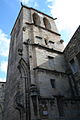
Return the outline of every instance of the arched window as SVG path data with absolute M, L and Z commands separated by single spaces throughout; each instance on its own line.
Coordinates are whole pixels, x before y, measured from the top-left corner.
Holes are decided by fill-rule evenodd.
M 50 30 L 51 28 L 51 26 L 49 20 L 47 18 L 43 18 L 43 23 L 44 21 L 45 28 Z
M 34 13 L 33 16 L 33 21 L 35 25 L 40 25 L 41 21 L 40 23 L 40 18 L 38 14 L 36 13 Z

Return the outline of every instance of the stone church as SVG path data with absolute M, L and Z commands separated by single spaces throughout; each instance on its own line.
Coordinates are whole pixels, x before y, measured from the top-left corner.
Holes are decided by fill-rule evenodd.
M 8 65 L 7 75 L 7 79 L 6 83 L 3 84 L 4 88 L 2 93 L 4 93 L 4 89 L 5 91 L 5 95 L 3 94 L 4 98 L 3 103 L 3 108 L 2 113 L 0 110 L 0 120 L 80 120 L 80 25 L 76 31 L 68 44 L 64 50 L 63 42 L 65 42 L 60 38 L 61 36 L 58 32 L 55 22 L 56 19 L 49 16 L 35 9 L 22 5 L 21 9 L 11 32 L 11 38 L 9 54 Z

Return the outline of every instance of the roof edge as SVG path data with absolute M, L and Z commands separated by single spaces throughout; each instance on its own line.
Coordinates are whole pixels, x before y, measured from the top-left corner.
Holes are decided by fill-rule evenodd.
M 12 29 L 10 35 L 12 34 L 13 30 L 18 19 L 23 7 L 21 7 L 17 17 L 14 24 Z
M 31 7 L 26 6 L 22 4 L 21 3 L 21 8 L 17 17 L 12 29 L 10 35 L 12 34 L 13 30 L 18 19 L 23 7 L 27 8 L 28 9 L 37 11 L 37 12 L 42 14 L 54 20 L 58 19 L 56 18 L 54 18 L 38 10 Z
M 37 11 L 37 12 L 42 14 L 54 20 L 58 19 L 56 18 L 54 18 L 46 14 L 45 13 L 38 10 L 34 8 L 26 6 L 22 4 L 22 7 L 26 7 L 25 8 Z
M 68 46 L 71 42 L 75 36 L 76 32 L 77 34 L 78 29 L 80 29 L 80 24 L 77 29 L 75 31 L 70 40 L 65 48 L 63 52 L 64 53 Z

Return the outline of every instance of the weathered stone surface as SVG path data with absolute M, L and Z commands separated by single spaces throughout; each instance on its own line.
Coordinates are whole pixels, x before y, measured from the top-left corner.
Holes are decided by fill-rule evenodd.
M 5 82 L 0 82 L 0 120 L 3 120 L 4 110 L 4 100 L 5 88 Z
M 67 61 L 67 63 L 69 67 L 69 68 L 72 72 L 72 74 L 74 77 L 73 86 L 75 90 L 75 94 L 76 94 L 80 95 L 80 25 L 74 34 L 66 48 L 65 47 L 64 54 Z M 73 62 L 72 64 L 71 61 L 72 59 L 74 63 Z M 73 64 L 74 64 L 74 68 L 73 65 Z
M 73 118 L 79 120 L 80 118 L 79 114 L 80 106 L 77 106 L 77 103 L 75 102 L 75 106 L 70 103 L 72 102 L 77 101 L 80 105 L 79 100 L 79 99 L 72 98 L 73 89 L 71 81 L 72 80 L 74 79 L 74 76 L 70 76 L 66 71 L 68 71 L 69 65 L 67 65 L 67 63 L 70 51 L 66 48 L 63 54 L 63 52 L 62 52 L 64 48 L 63 47 L 63 43 L 61 42 L 60 35 L 56 27 L 55 22 L 53 18 L 32 8 L 29 8 L 25 6 L 22 6 L 22 7 L 15 24 L 11 33 L 11 38 L 10 49 L 8 65 L 7 80 L 5 91 L 5 100 L 4 109 L 5 107 L 4 114 L 4 120 L 39 120 L 37 119 L 44 120 L 42 119 L 49 120 L 54 120 L 52 119 L 59 120 L 73 120 Z M 75 117 L 71 117 L 73 113 L 73 112 L 77 111 L 74 116 Z M 66 60 L 65 61 L 64 55 L 66 56 Z

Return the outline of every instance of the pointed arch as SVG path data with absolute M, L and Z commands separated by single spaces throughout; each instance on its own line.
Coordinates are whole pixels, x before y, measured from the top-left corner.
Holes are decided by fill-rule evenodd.
M 29 64 L 25 62 L 25 61 L 22 57 L 19 62 L 18 67 L 21 77 L 22 84 L 25 84 L 23 85 L 24 91 L 23 90 L 25 103 L 26 113 L 26 119 L 29 120 L 30 115 L 30 95 L 29 97 L 30 91 L 29 92 L 30 86 L 30 75 L 29 70 L 30 72 L 29 68 L 30 70 L 29 65 Z M 23 120 L 23 116 L 25 116 L 24 113 L 25 112 L 20 110 L 21 114 L 21 120 Z M 26 95 L 27 92 L 27 97 Z M 27 104 L 28 102 L 29 104 Z
M 27 76 L 27 75 L 29 71 L 29 66 L 25 61 L 23 58 L 21 58 L 18 65 L 19 73 L 20 71 L 21 76 Z

